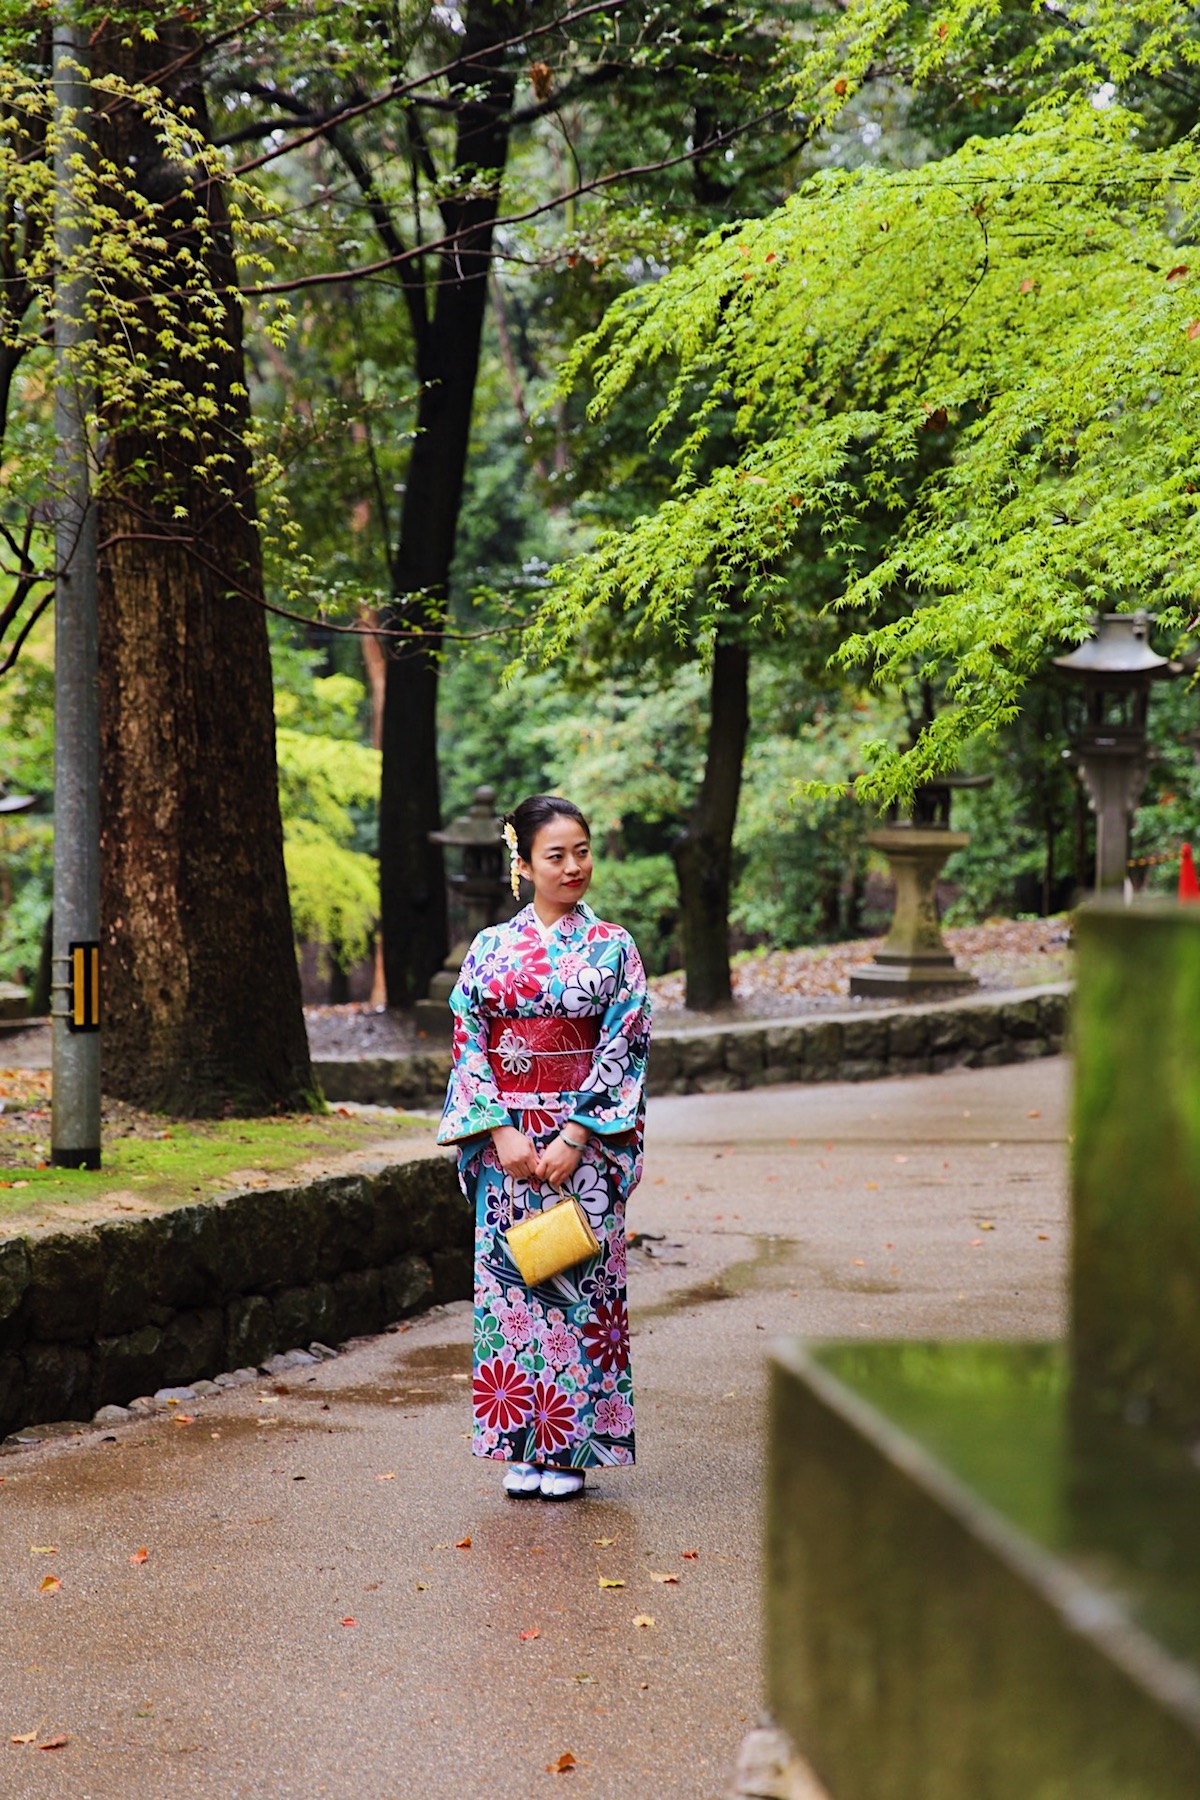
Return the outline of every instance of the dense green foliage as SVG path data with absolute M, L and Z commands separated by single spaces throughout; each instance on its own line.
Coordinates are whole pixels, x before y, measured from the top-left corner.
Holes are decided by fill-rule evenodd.
M 285 858 L 294 930 L 298 941 L 316 943 L 331 963 L 344 970 L 368 956 L 379 910 L 377 862 L 372 852 L 372 823 L 379 782 L 379 753 L 358 742 L 365 699 L 365 686 L 348 675 L 312 676 L 309 659 L 289 659 L 301 668 L 300 691 L 279 685 L 276 699 L 277 741 Z
M 1185 630 L 1195 609 L 1200 321 L 1187 249 L 1200 191 L 1195 133 L 1161 112 L 1149 123 L 1147 90 L 1200 59 L 1191 13 L 1161 0 L 1126 6 L 1066 7 L 1039 16 L 1004 83 L 1016 105 L 1008 128 L 906 165 L 821 169 L 778 210 L 716 233 L 660 281 L 631 288 L 566 362 L 566 380 L 589 370 L 595 393 L 588 416 L 600 427 L 631 392 L 656 379 L 660 397 L 649 440 L 669 450 L 677 471 L 670 497 L 557 573 L 533 642 L 536 654 L 558 657 L 595 618 L 623 612 L 638 638 L 712 636 L 733 598 L 784 632 L 794 616 L 790 563 L 800 536 L 815 526 L 847 567 L 833 606 L 867 618 L 844 632 L 835 657 L 877 686 L 901 689 L 917 675 L 942 697 L 912 744 L 868 743 L 860 796 L 889 801 L 1017 717 L 1024 686 L 1058 644 L 1085 636 L 1090 608 L 1151 601 L 1171 628 Z M 797 61 L 798 94 L 830 120 L 871 73 L 886 45 L 918 85 L 975 54 L 1015 9 L 962 2 L 939 13 L 878 3 L 849 8 Z M 877 535 L 880 508 L 892 516 L 884 542 Z
M 1087 880 L 1087 818 L 1063 755 L 1071 704 L 1044 668 L 1098 606 L 1146 604 L 1162 618 L 1162 648 L 1181 646 L 1196 612 L 1200 473 L 1199 32 L 1179 0 L 1065 0 L 1051 9 L 1001 0 L 859 0 L 842 8 L 615 5 L 591 9 L 536 9 L 503 53 L 517 92 L 441 674 L 442 789 L 447 817 L 489 780 L 504 803 L 546 786 L 569 792 L 592 814 L 601 858 L 595 901 L 630 922 L 657 968 L 678 956 L 678 898 L 670 848 L 695 799 L 705 754 L 707 655 L 734 608 L 753 648 L 750 733 L 737 831 L 731 924 L 739 941 L 790 944 L 857 930 L 865 872 L 862 801 L 887 804 L 939 766 L 989 770 L 995 785 L 956 804 L 976 841 L 953 865 L 962 916 L 1063 904 L 1062 884 Z M 365 952 L 378 912 L 370 677 L 352 628 L 388 613 L 393 654 L 409 654 L 393 581 L 420 384 L 421 309 L 433 304 L 461 86 L 455 9 L 311 2 L 225 37 L 208 60 L 215 149 L 163 111 L 164 146 L 229 180 L 248 299 L 248 352 L 271 604 L 303 616 L 277 638 L 280 775 L 296 931 L 342 968 Z M 21 351 L 4 425 L 5 589 L 46 581 L 48 120 L 43 41 L 14 27 L 4 39 L 0 177 L 21 284 L 5 286 L 4 340 Z M 113 405 L 175 431 L 174 390 L 119 356 L 133 236 L 153 232 L 152 207 L 132 219 L 103 168 L 75 196 L 97 218 L 105 392 Z M 1156 762 L 1136 854 L 1166 858 L 1193 828 L 1200 797 L 1181 682 L 1154 707 Z M 44 909 L 48 826 L 36 817 L 3 827 L 15 888 L 0 936 L 0 972 L 32 972 Z M 49 789 L 45 667 L 32 662 L 0 689 L 1 780 Z M 164 340 L 200 355 L 221 324 L 219 295 L 163 310 Z M 365 109 L 334 136 L 307 122 L 359 95 Z M 219 480 L 219 421 L 188 422 Z M 207 8 L 213 38 L 235 13 Z

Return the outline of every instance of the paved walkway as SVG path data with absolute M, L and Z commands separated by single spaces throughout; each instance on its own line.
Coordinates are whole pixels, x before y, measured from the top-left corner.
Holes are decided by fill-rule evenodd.
M 761 1700 L 758 1634 L 759 1479 L 765 1354 L 774 1335 L 1056 1335 L 1063 1326 L 1065 1066 L 1061 1060 L 908 1080 L 655 1101 L 647 1176 L 633 1209 L 633 1229 L 662 1235 L 631 1257 L 640 1460 L 635 1470 L 601 1474 L 582 1505 L 505 1502 L 496 1470 L 466 1455 L 469 1308 L 446 1308 L 315 1369 L 188 1407 L 194 1423 L 160 1420 L 0 1458 L 0 1605 L 5 1623 L 0 1703 L 0 1791 L 11 1800 L 520 1800 L 560 1789 L 598 1800 L 720 1800 Z M 568 1751 L 577 1761 L 567 1776 L 549 1772 Z

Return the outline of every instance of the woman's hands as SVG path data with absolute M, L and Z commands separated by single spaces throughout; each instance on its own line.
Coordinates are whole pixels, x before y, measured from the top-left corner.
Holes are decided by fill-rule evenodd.
M 542 1154 L 537 1167 L 537 1178 L 556 1188 L 561 1188 L 567 1184 L 578 1168 L 583 1154 L 583 1147 L 571 1145 L 566 1138 L 560 1135 L 551 1140 Z
M 494 1146 L 504 1172 L 511 1176 L 528 1180 L 535 1179 L 539 1177 L 539 1157 L 533 1143 L 512 1124 L 494 1127 L 491 1133 Z
M 493 1128 L 491 1135 L 498 1158 L 505 1173 L 516 1178 L 541 1181 L 557 1189 L 565 1186 L 578 1169 L 585 1146 L 574 1145 L 561 1135 L 552 1139 L 540 1156 L 530 1139 L 511 1124 Z

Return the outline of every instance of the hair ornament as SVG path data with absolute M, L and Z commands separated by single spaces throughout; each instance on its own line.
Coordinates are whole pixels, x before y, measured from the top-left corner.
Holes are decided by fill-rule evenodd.
M 518 858 L 519 854 L 517 833 L 511 821 L 505 820 L 502 833 L 510 854 L 510 885 L 514 898 L 520 898 L 520 874 L 518 866 Z

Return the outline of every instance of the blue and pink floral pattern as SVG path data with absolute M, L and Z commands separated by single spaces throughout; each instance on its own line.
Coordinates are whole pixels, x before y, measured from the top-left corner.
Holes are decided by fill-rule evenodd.
M 582 903 L 564 917 L 544 943 L 531 907 L 474 939 L 450 1002 L 455 1016 L 454 1060 L 438 1142 L 458 1146 L 460 1181 L 475 1210 L 474 1454 L 497 1459 L 548 1462 L 580 1468 L 634 1462 L 634 1419 L 626 1290 L 625 1204 L 641 1176 L 645 1071 L 651 1022 L 644 970 L 629 933 L 600 920 Z M 522 1283 L 502 1234 L 513 1223 L 560 1198 L 546 1185 L 505 1177 L 488 1134 L 496 1125 L 514 1123 L 541 1148 L 571 1119 L 593 1133 L 572 1185 L 600 1242 L 599 1254 L 531 1290 Z M 596 1018 L 600 1026 L 587 1077 L 577 1091 L 505 1093 L 498 1085 L 486 1052 L 491 1023 L 534 1018 Z

